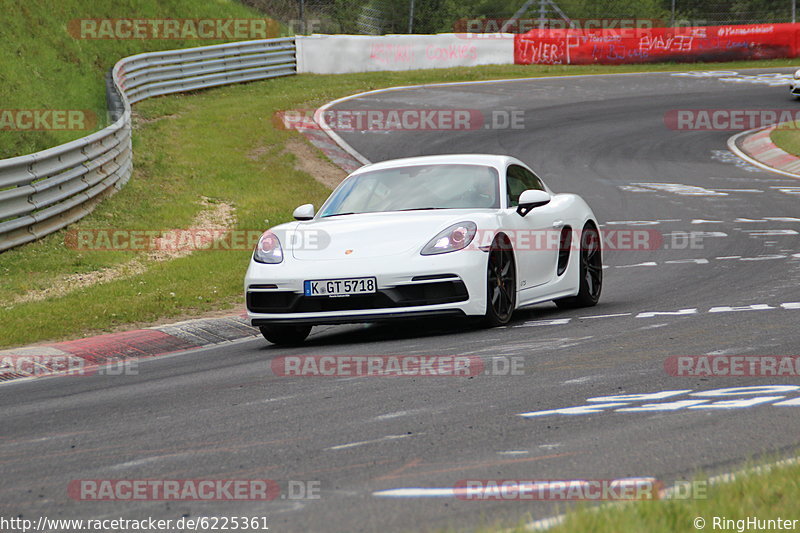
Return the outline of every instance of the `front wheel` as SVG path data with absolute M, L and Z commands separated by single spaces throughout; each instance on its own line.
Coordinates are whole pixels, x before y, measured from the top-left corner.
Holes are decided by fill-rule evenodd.
M 579 291 L 576 296 L 553 300 L 560 309 L 572 309 L 582 307 L 588 307 L 596 305 L 599 299 L 602 288 L 602 281 L 603 277 L 601 251 L 601 241 L 599 232 L 593 224 L 587 224 L 583 229 L 581 239 L 579 273 L 580 278 Z
M 510 242 L 502 236 L 492 244 L 489 253 L 487 272 L 487 301 L 486 310 L 483 321 L 485 325 L 490 327 L 504 325 L 509 322 L 516 306 L 516 272 L 514 256 Z
M 296 346 L 302 344 L 309 334 L 311 330 L 311 326 L 277 325 L 266 325 L 259 328 L 262 334 L 267 341 L 277 345 Z

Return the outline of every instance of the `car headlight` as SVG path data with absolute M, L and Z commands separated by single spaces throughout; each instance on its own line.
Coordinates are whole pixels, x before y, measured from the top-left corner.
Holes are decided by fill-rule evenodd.
M 452 252 L 466 248 L 473 240 L 477 232 L 477 226 L 474 222 L 468 221 L 464 221 L 453 225 L 447 228 L 438 234 L 424 246 L 421 251 L 421 255 L 434 255 Z
M 261 236 L 256 246 L 253 257 L 256 262 L 270 264 L 277 264 L 282 262 L 283 258 L 283 253 L 280 241 L 276 235 L 270 231 L 266 231 Z
M 796 71 L 795 71 L 794 75 L 794 79 L 800 79 L 800 69 Z

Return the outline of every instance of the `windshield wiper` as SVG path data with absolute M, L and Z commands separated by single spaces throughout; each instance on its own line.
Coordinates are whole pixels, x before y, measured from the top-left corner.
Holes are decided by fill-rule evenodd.
M 327 215 L 325 215 L 319 218 L 325 218 L 337 216 L 343 216 L 357 214 L 354 212 L 345 212 L 343 213 L 335 213 Z
M 444 209 L 446 208 L 438 207 L 422 207 L 418 208 L 411 208 L 396 210 L 397 211 L 408 211 L 427 210 L 435 210 Z

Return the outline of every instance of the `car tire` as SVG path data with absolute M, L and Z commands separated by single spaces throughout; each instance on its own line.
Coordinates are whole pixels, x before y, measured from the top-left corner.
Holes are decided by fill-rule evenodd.
M 266 340 L 276 345 L 291 346 L 297 346 L 302 344 L 308 336 L 311 330 L 312 326 L 292 325 L 266 325 L 259 328 L 261 333 Z
M 553 300 L 560 309 L 571 309 L 583 307 L 590 307 L 596 305 L 599 299 L 602 288 L 603 271 L 602 266 L 602 246 L 599 232 L 594 224 L 589 223 L 584 226 L 581 234 L 579 255 L 580 259 L 579 264 L 579 293 L 575 296 Z
M 486 309 L 482 324 L 487 327 L 493 327 L 505 325 L 509 322 L 516 306 L 516 299 L 517 287 L 515 259 L 512 246 L 507 237 L 501 235 L 491 244 L 487 265 L 487 294 Z

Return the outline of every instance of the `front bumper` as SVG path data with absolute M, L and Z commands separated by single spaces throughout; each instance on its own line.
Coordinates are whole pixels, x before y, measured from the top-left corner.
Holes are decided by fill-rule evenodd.
M 800 97 L 800 79 L 793 79 L 789 81 L 790 87 L 790 93 L 794 96 Z
M 251 261 L 245 280 L 247 310 L 251 325 L 258 326 L 272 324 L 308 324 L 312 325 L 369 322 L 407 318 L 484 315 L 486 303 L 486 267 L 488 254 L 478 250 L 463 250 L 459 252 L 432 256 L 374 258 L 313 261 L 301 261 L 291 258 L 278 265 L 266 265 Z M 377 281 L 377 292 L 369 295 L 353 295 L 345 297 L 305 296 L 303 289 L 305 280 L 352 278 L 375 277 Z

